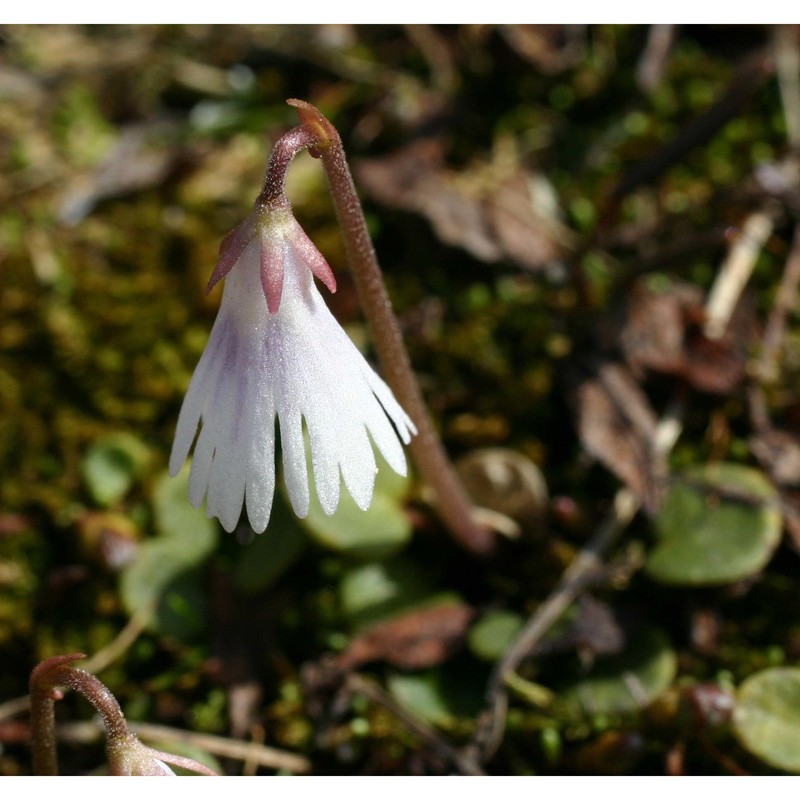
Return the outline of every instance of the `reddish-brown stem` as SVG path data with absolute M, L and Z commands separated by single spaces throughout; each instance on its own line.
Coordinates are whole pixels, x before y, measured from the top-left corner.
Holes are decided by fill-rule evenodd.
M 288 207 L 288 201 L 285 194 L 285 185 L 288 168 L 296 155 L 303 150 L 313 146 L 313 138 L 303 126 L 299 126 L 292 129 L 278 139 L 272 150 L 267 168 L 262 190 L 256 201 L 256 205 L 265 207 L 272 210 L 282 207 Z
M 120 736 L 127 733 L 127 727 L 120 706 L 109 690 L 94 676 L 82 670 L 70 666 L 72 662 L 86 657 L 81 652 L 46 659 L 35 667 L 30 677 L 33 761 L 34 773 L 38 775 L 58 775 L 58 770 L 54 728 L 54 700 L 61 698 L 61 687 L 71 688 L 79 692 L 91 702 L 102 718 L 109 737 Z
M 58 775 L 58 764 L 55 737 L 54 702 L 58 695 L 49 683 L 37 679 L 37 671 L 44 665 L 40 664 L 34 671 L 30 679 L 31 721 L 31 742 L 33 762 L 33 771 L 35 775 Z
M 320 158 L 325 168 L 357 289 L 376 347 L 383 374 L 401 404 L 417 426 L 418 434 L 412 440 L 410 447 L 416 464 L 425 479 L 435 492 L 439 514 L 453 537 L 467 550 L 478 555 L 490 554 L 495 544 L 494 534 L 474 521 L 471 503 L 436 432 L 412 369 L 382 276 L 361 205 L 352 178 L 339 134 L 333 126 L 314 106 L 299 100 L 288 100 L 289 104 L 297 109 L 303 127 L 311 141 L 308 148 L 311 154 Z
M 116 699 L 103 683 L 94 676 L 82 670 L 70 666 L 72 662 L 86 657 L 82 654 L 77 653 L 51 658 L 37 665 L 32 672 L 30 681 L 33 760 L 34 773 L 38 775 L 58 775 L 58 769 L 54 727 L 54 700 L 61 697 L 60 687 L 75 689 L 92 703 L 102 719 L 109 738 L 122 737 L 127 734 L 127 725 L 120 707 Z
M 159 761 L 170 763 L 207 775 L 216 775 L 213 771 L 193 760 L 144 747 L 129 729 L 119 704 L 108 688 L 92 674 L 72 666 L 72 662 L 86 657 L 81 652 L 53 657 L 38 664 L 31 673 L 30 685 L 33 770 L 35 775 L 58 775 L 54 719 L 54 701 L 63 697 L 62 688 L 70 688 L 80 693 L 92 704 L 101 717 L 108 741 L 107 749 L 111 774 L 163 775 L 169 773 Z

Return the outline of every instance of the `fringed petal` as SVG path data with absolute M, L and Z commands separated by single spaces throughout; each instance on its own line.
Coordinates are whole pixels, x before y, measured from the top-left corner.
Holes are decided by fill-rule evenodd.
M 332 292 L 337 287 L 329 265 L 291 217 L 281 216 L 259 218 L 257 234 L 250 219 L 226 238 L 211 285 L 239 265 L 227 280 L 218 318 L 190 386 L 179 419 L 170 462 L 170 471 L 177 472 L 189 451 L 199 425 L 189 485 L 190 500 L 197 506 L 206 498 L 208 515 L 217 516 L 227 531 L 235 529 L 244 505 L 253 531 L 264 532 L 271 516 L 275 483 L 276 426 L 281 439 L 284 478 L 290 503 L 299 517 L 308 515 L 310 501 L 309 458 L 320 508 L 329 515 L 339 506 L 342 481 L 360 509 L 369 508 L 374 490 L 377 447 L 391 468 L 403 475 L 407 468 L 402 445 L 417 431 L 384 382 L 373 372 L 326 306 L 311 276 L 319 278 Z
M 257 533 L 263 533 L 267 526 L 271 515 L 275 485 L 275 411 L 271 396 L 267 393 L 256 399 L 256 409 L 253 421 L 248 463 L 248 473 L 246 482 L 245 499 L 248 518 L 252 529 Z
M 215 324 L 208 342 L 189 385 L 179 416 L 169 462 L 169 474 L 174 477 L 179 471 L 186 459 L 197 432 L 198 425 L 210 399 L 215 395 L 221 370 L 219 351 L 226 341 L 226 321 L 220 316 Z
M 371 504 L 377 472 L 377 468 L 372 446 L 365 428 L 361 426 L 355 426 L 348 440 L 348 446 L 347 457 L 341 461 L 341 473 L 348 491 L 360 509 L 367 510 Z
M 296 515 L 301 518 L 305 518 L 308 514 L 309 508 L 309 488 L 306 455 L 301 416 L 299 412 L 294 409 L 283 411 L 279 408 L 278 413 L 279 425 L 283 455 L 284 478 L 291 504 Z
M 244 409 L 242 404 L 247 398 L 247 376 L 240 373 L 241 363 L 234 362 L 233 373 L 228 378 L 214 410 L 215 423 L 218 427 L 219 442 L 225 445 L 218 447 L 215 453 L 209 478 L 207 497 L 207 514 L 218 518 L 226 531 L 232 532 L 238 523 L 244 500 L 247 463 L 242 456 L 243 424 Z M 243 382 L 237 386 L 237 378 Z
M 406 445 L 410 442 L 412 435 L 416 435 L 417 429 L 413 422 L 397 401 L 391 390 L 381 378 L 365 362 L 362 366 L 362 374 L 381 405 L 385 413 L 393 423 L 402 442 Z

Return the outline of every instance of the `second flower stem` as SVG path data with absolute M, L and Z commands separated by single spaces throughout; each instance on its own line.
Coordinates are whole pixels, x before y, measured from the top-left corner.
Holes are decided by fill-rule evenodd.
M 493 550 L 495 542 L 493 533 L 477 523 L 472 515 L 472 505 L 437 434 L 413 372 L 398 323 L 394 314 L 338 132 L 319 110 L 304 101 L 289 99 L 288 104 L 297 109 L 303 127 L 311 136 L 314 144 L 308 149 L 312 155 L 320 158 L 326 171 L 352 271 L 363 309 L 373 337 L 383 374 L 399 401 L 417 426 L 418 434 L 411 441 L 410 448 L 416 464 L 425 479 L 435 492 L 439 514 L 453 537 L 467 550 L 477 555 L 486 555 Z

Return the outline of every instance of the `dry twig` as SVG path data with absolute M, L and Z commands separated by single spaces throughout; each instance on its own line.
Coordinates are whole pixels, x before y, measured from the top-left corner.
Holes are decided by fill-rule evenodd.
M 275 770 L 284 770 L 295 773 L 305 774 L 311 772 L 311 762 L 303 756 L 253 742 L 249 742 L 148 723 L 129 723 L 129 729 L 142 739 L 168 746 L 172 742 L 189 744 L 217 756 L 255 763 L 265 768 Z M 71 743 L 89 743 L 97 741 L 103 735 L 103 728 L 99 718 L 93 721 L 61 724 L 56 727 L 56 735 L 59 740 Z
M 733 311 L 750 276 L 762 249 L 772 233 L 779 211 L 776 204 L 770 203 L 748 217 L 721 267 L 706 303 L 706 322 L 703 331 L 708 338 L 714 340 L 722 338 L 732 315 Z
M 636 72 L 637 81 L 642 90 L 649 93 L 656 89 L 662 79 L 668 60 L 669 55 L 676 39 L 677 26 L 673 24 L 653 24 L 649 28 L 647 41 L 639 61 Z
M 450 744 L 432 728 L 398 704 L 384 691 L 378 686 L 356 673 L 350 673 L 347 678 L 347 686 L 350 691 L 359 693 L 364 695 L 377 704 L 382 706 L 404 724 L 409 730 L 436 750 L 458 769 L 463 775 L 486 775 L 472 756 L 461 752 Z

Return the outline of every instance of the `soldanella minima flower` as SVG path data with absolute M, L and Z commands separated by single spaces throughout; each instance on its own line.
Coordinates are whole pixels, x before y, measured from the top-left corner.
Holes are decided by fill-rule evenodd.
M 386 384 L 376 374 L 329 311 L 315 283 L 315 276 L 332 292 L 336 282 L 328 264 L 294 218 L 288 203 L 257 204 L 249 217 L 222 242 L 219 261 L 208 287 L 226 279 L 220 309 L 207 345 L 191 381 L 180 413 L 169 465 L 172 476 L 180 470 L 197 435 L 189 480 L 189 500 L 198 507 L 205 497 L 207 515 L 218 517 L 226 531 L 235 530 L 244 506 L 251 528 L 259 534 L 268 527 L 276 481 L 276 440 L 280 441 L 286 489 L 295 514 L 304 518 L 310 509 L 309 472 L 304 427 L 310 444 L 310 465 L 320 505 L 327 515 L 338 507 L 342 481 L 360 508 L 370 507 L 376 473 L 373 442 L 393 470 L 405 475 L 406 462 L 401 442 L 406 444 L 417 430 Z

